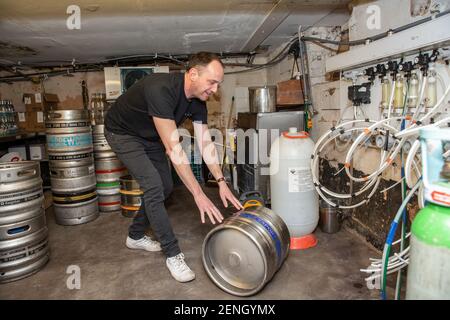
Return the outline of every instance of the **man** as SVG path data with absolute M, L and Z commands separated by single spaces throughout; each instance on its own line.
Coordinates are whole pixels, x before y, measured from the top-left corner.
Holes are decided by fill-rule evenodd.
M 163 202 L 172 191 L 172 180 L 165 152 L 169 157 L 178 175 L 191 193 L 200 212 L 201 222 L 205 223 L 205 212 L 213 224 L 223 221 L 223 216 L 202 190 L 193 173 L 186 156 L 179 143 L 177 128 L 189 114 L 192 118 L 197 139 L 202 142 L 198 145 L 205 159 L 204 150 L 212 143 L 207 124 L 207 111 L 205 102 L 213 93 L 217 92 L 219 84 L 223 81 L 223 65 L 218 56 L 211 53 L 201 52 L 190 57 L 186 74 L 151 74 L 138 81 L 119 97 L 108 113 L 105 120 L 105 137 L 113 150 L 139 184 L 144 193 L 141 207 L 129 228 L 129 234 L 126 241 L 127 248 L 154 251 L 163 250 L 167 258 L 166 264 L 171 274 L 177 281 L 186 282 L 195 279 L 195 273 L 187 266 L 173 231 Z M 238 209 L 242 209 L 241 205 L 227 186 L 218 162 L 207 161 L 209 169 L 218 183 L 220 196 L 226 208 L 230 202 Z M 146 236 L 144 232 L 149 225 L 152 229 L 159 243 Z

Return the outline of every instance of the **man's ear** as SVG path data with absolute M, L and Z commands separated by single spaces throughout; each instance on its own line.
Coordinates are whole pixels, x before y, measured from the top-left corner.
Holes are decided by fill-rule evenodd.
M 199 74 L 198 70 L 194 67 L 195 68 L 192 68 L 188 71 L 189 75 L 191 81 L 196 81 L 199 75 Z

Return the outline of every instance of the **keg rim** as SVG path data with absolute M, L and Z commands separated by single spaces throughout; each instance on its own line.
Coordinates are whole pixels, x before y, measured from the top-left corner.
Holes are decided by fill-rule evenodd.
M 23 169 L 34 166 L 38 166 L 39 162 L 38 161 L 34 161 L 26 160 L 25 161 L 21 161 L 5 162 L 0 162 L 0 171 L 4 170 L 13 169 L 17 169 L 21 167 L 23 167 Z

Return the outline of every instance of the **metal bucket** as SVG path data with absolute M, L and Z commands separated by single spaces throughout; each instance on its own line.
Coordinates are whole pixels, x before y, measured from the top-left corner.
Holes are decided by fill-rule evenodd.
M 203 243 L 202 252 L 203 265 L 208 275 L 217 286 L 228 293 L 238 296 L 249 296 L 257 293 L 268 283 L 287 257 L 289 251 L 290 235 L 287 227 L 281 218 L 272 211 L 264 207 L 251 207 L 246 209 L 239 215 L 228 218 L 208 233 Z
M 0 163 L 0 283 L 18 280 L 28 276 L 40 270 L 49 259 L 48 234 L 45 217 L 45 212 L 42 206 L 43 202 L 42 181 L 40 175 L 39 162 L 28 161 L 13 163 Z
M 142 197 L 143 193 L 140 189 L 140 187 L 136 180 L 133 179 L 131 175 L 127 175 L 120 178 L 120 182 L 121 190 L 120 188 L 121 200 L 121 205 L 122 215 L 125 217 L 129 217 L 131 218 L 135 216 L 139 209 L 141 205 Z
M 259 87 L 248 87 L 249 92 L 249 96 L 250 112 L 258 113 L 259 112 L 276 112 L 276 86 L 261 86 Z
M 332 234 L 337 232 L 340 230 L 341 224 L 339 213 L 336 208 L 331 206 L 327 203 L 321 199 L 319 209 L 320 213 L 320 217 L 319 224 L 322 231 L 323 232 Z

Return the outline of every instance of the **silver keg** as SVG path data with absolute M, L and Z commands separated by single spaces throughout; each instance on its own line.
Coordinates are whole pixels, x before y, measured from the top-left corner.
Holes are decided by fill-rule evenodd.
M 202 255 L 203 265 L 210 279 L 221 289 L 236 296 L 249 296 L 257 293 L 269 282 L 285 260 L 289 252 L 290 236 L 287 226 L 279 216 L 269 209 L 264 207 L 251 207 L 243 210 L 240 214 L 226 219 L 207 234 L 202 247 Z
M 94 220 L 99 216 L 98 197 L 94 189 L 92 191 L 75 195 L 62 197 L 58 195 L 53 195 L 53 203 L 56 223 L 63 225 L 76 225 L 90 222 Z
M 68 153 L 49 154 L 49 159 L 50 163 L 56 163 L 58 167 L 63 167 L 67 168 L 83 166 L 91 165 L 94 163 L 93 152 L 80 152 L 76 153 L 66 152 Z
M 98 200 L 99 210 L 102 212 L 116 212 L 121 211 L 121 196 L 120 192 L 115 194 L 107 195 L 98 195 Z
M 62 153 L 76 154 L 83 153 L 88 153 L 93 151 L 91 127 L 90 128 L 89 113 L 87 110 L 54 110 L 46 114 L 46 125 L 47 147 L 48 153 L 54 155 L 58 155 Z
M 40 174 L 40 169 L 39 162 L 29 161 L 19 161 L 21 162 L 0 163 L 0 218 L 4 222 L 10 222 L 16 219 L 18 213 L 28 214 L 31 211 L 42 206 L 43 199 L 42 182 Z M 28 215 L 23 218 L 30 217 Z
M 96 185 L 96 179 L 93 164 L 87 165 L 78 166 L 74 166 L 69 168 L 63 167 L 58 166 L 59 162 L 50 162 L 49 166 L 50 170 L 50 174 L 52 190 L 55 193 L 78 193 L 87 190 L 94 189 Z
M 49 259 L 48 232 L 43 205 L 43 193 L 39 162 L 28 161 L 9 163 L 0 163 L 0 283 L 18 280 L 33 274 L 41 269 Z
M 116 154 L 113 152 L 106 139 L 104 135 L 104 124 L 99 124 L 101 125 L 97 125 L 93 126 L 93 131 L 92 129 L 93 137 L 94 155 L 96 160 L 103 159 L 105 159 L 116 158 Z
M 114 186 L 118 189 L 120 188 L 120 184 L 119 180 L 121 176 L 127 175 L 127 168 L 123 165 L 121 161 L 116 158 L 112 158 L 110 159 L 101 159 L 95 161 L 95 171 L 97 179 L 97 185 L 98 189 L 107 185 L 102 185 L 102 183 L 109 184 L 108 187 Z
M 93 133 L 93 139 L 94 151 L 97 155 L 97 153 L 108 152 L 112 152 L 111 148 L 108 143 L 104 135 L 104 125 L 94 125 L 93 128 L 92 135 Z M 113 158 L 115 156 L 114 152 L 113 154 Z M 99 157 L 105 157 L 103 156 L 99 155 L 101 156 Z
M 121 161 L 114 157 L 115 158 L 96 159 L 95 164 L 96 170 L 95 168 L 97 183 L 97 192 L 99 196 L 99 208 L 101 212 L 107 212 L 120 211 L 121 209 L 120 205 L 121 201 L 120 186 L 120 177 L 127 174 L 127 169 L 121 162 Z

